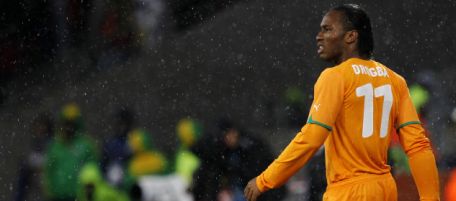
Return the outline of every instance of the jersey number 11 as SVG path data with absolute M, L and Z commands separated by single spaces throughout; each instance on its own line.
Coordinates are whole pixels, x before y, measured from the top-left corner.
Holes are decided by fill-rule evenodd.
M 393 101 L 393 97 L 390 84 L 380 86 L 374 89 L 371 83 L 369 83 L 356 88 L 356 96 L 360 97 L 364 96 L 364 102 L 363 125 L 362 134 L 363 138 L 371 137 L 373 133 L 374 101 L 374 95 L 376 99 L 377 98 L 382 96 L 384 97 L 382 111 L 380 133 L 380 138 L 386 138 L 388 131 L 388 126 L 390 113 Z

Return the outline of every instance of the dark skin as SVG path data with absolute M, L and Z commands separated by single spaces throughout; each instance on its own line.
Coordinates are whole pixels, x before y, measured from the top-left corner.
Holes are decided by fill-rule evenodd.
M 344 19 L 343 12 L 331 10 L 325 14 L 320 25 L 320 30 L 316 37 L 317 45 L 317 52 L 320 58 L 321 59 L 330 62 L 335 65 L 339 64 L 350 58 L 356 58 L 367 59 L 359 54 L 357 45 L 358 41 L 358 32 L 355 30 L 346 30 L 344 26 Z M 248 201 L 256 201 L 258 197 L 262 194 L 256 184 L 256 178 L 252 178 L 248 183 L 244 190 L 244 194 L 247 200 Z
M 320 31 L 316 37 L 318 50 L 316 51 L 321 59 L 332 63 L 335 65 L 339 64 L 350 58 L 355 58 L 368 59 L 363 57 L 359 53 L 357 45 L 358 41 L 358 32 L 355 30 L 347 30 L 344 27 L 344 17 L 342 12 L 338 11 L 329 11 L 323 18 L 320 27 Z

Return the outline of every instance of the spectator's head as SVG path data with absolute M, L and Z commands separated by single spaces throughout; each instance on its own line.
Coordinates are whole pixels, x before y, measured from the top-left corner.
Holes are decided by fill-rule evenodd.
M 32 126 L 32 132 L 34 136 L 35 137 L 40 139 L 42 138 L 46 138 L 50 137 L 53 132 L 53 121 L 50 116 L 50 115 L 46 113 L 41 113 L 43 114 L 39 114 L 33 121 Z
M 131 131 L 134 125 L 134 112 L 128 108 L 124 107 L 121 107 L 118 111 L 115 118 L 115 125 L 117 130 L 115 132 L 123 136 L 125 136 L 127 135 L 129 131 Z
M 61 132 L 63 139 L 70 139 L 75 136 L 78 132 L 81 132 L 82 128 L 82 119 L 79 107 L 74 103 L 69 103 L 64 106 L 60 114 L 60 126 Z
M 151 150 L 153 149 L 152 142 L 151 137 L 150 139 L 150 134 L 145 131 L 141 129 L 134 129 L 128 133 L 128 144 L 133 153 L 138 153 L 146 151 Z
M 222 133 L 222 140 L 225 146 L 230 149 L 235 149 L 239 146 L 239 142 L 241 133 L 239 128 L 230 120 L 227 118 L 221 118 L 217 123 L 217 124 L 219 128 Z
M 151 139 L 151 135 L 143 130 L 139 129 L 135 129 L 128 133 L 128 144 L 133 154 L 129 162 L 128 167 L 128 171 L 130 175 L 136 178 L 145 175 L 165 173 L 167 166 L 167 162 L 165 157 L 157 150 L 153 146 Z
M 178 123 L 176 127 L 176 132 L 178 136 L 179 140 L 183 146 L 188 147 L 190 147 L 201 137 L 202 133 L 202 128 L 201 124 L 196 121 L 192 119 L 184 118 L 186 119 L 181 119 Z
M 373 36 L 370 19 L 366 12 L 357 5 L 353 4 L 347 4 L 331 8 L 324 16 L 321 23 L 321 29 L 317 36 L 318 53 L 321 59 L 332 62 L 337 64 L 348 58 L 355 56 L 356 54 L 363 58 L 367 59 L 372 57 L 374 46 Z
M 227 148 L 232 149 L 236 149 L 239 145 L 240 136 L 240 132 L 238 129 L 234 128 L 229 128 L 224 134 L 224 142 L 227 147 Z

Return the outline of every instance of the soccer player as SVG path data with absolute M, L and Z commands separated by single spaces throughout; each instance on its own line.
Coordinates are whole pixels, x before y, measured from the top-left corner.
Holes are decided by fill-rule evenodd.
M 387 163 L 387 151 L 392 135 L 397 132 L 402 146 L 408 156 L 411 170 L 422 201 L 439 201 L 439 178 L 429 139 L 425 137 L 424 132 L 410 98 L 408 88 L 403 78 L 385 66 L 371 59 L 374 46 L 370 20 L 367 14 L 357 5 L 350 4 L 332 8 L 323 17 L 320 31 L 316 37 L 319 57 L 336 65 L 324 70 L 315 84 L 313 101 L 306 124 L 275 161 L 262 173 L 247 184 L 244 193 L 248 201 L 255 201 L 260 194 L 270 189 L 276 188 L 284 183 L 307 162 L 323 143 L 325 143 L 326 174 L 328 186 L 323 196 L 323 201 L 397 201 L 397 191 L 395 182 L 390 172 L 390 167 Z

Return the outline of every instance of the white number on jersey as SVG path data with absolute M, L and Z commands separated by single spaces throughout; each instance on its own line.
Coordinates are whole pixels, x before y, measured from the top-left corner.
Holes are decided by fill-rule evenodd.
M 364 103 L 363 124 L 362 135 L 364 139 L 372 136 L 373 132 L 374 95 L 376 99 L 377 98 L 383 96 L 384 98 L 382 110 L 381 124 L 380 131 L 380 137 L 383 138 L 387 136 L 388 130 L 389 117 L 393 101 L 393 97 L 391 89 L 391 85 L 387 84 L 388 85 L 383 85 L 374 89 L 371 83 L 369 83 L 364 85 L 357 88 L 356 91 L 356 95 L 359 97 L 364 96 Z

